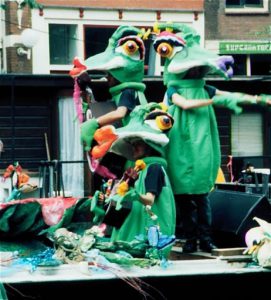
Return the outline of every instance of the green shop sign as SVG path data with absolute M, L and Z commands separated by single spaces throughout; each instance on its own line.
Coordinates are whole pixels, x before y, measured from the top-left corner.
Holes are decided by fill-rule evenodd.
M 270 42 L 266 41 L 267 42 L 220 42 L 219 45 L 219 53 L 222 54 L 271 54 L 271 40 Z

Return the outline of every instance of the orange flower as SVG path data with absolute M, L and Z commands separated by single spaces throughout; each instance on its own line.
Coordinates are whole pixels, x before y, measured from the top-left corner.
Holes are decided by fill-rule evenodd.
M 137 171 L 143 170 L 146 166 L 145 162 L 142 160 L 137 160 L 135 163 L 135 167 L 133 168 Z
M 122 180 L 124 180 L 120 182 L 117 188 L 117 194 L 123 196 L 128 192 L 129 188 L 129 180 L 131 179 L 135 179 L 132 176 L 133 172 L 129 172 L 131 173 L 127 173 L 128 175 L 128 177 L 125 181 L 124 177 Z M 135 171 L 137 175 L 139 171 L 144 169 L 146 166 L 145 162 L 142 160 L 138 160 L 135 162 L 135 166 L 133 170 Z
M 18 187 L 20 187 L 29 181 L 29 176 L 25 173 L 20 173 L 22 174 L 18 174 Z
M 117 194 L 120 194 L 118 195 L 124 196 L 128 190 L 129 188 L 128 183 L 125 181 L 124 181 L 120 183 L 117 188 Z

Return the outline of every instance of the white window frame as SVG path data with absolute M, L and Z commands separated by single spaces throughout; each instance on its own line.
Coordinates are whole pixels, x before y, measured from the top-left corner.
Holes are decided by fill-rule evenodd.
M 67 71 L 71 70 L 72 66 L 72 62 L 71 60 L 70 64 L 50 64 L 50 70 L 53 71 Z M 67 25 L 74 26 L 76 27 L 75 31 L 77 36 L 79 35 L 78 33 L 79 29 L 77 24 L 71 23 L 66 23 L 64 24 L 56 22 L 50 22 L 52 23 L 48 23 L 48 33 L 50 34 L 49 30 L 49 26 L 50 24 L 59 25 Z M 80 49 L 79 42 L 76 40 L 74 41 L 75 53 L 78 53 L 79 47 Z M 50 52 L 49 54 L 49 62 L 50 60 Z M 75 54 L 74 56 L 76 56 Z
M 255 7 L 249 6 L 239 7 L 233 8 L 235 7 L 226 7 L 226 4 L 225 5 L 225 13 L 228 14 L 256 14 L 254 13 L 261 14 L 261 13 L 265 14 L 269 12 L 269 0 L 263 0 L 263 7 Z M 226 1 L 224 2 L 226 3 Z

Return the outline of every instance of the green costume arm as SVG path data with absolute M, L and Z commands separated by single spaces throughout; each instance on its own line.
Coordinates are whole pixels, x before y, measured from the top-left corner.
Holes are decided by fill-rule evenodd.
M 271 105 L 271 95 L 263 94 L 252 96 L 247 94 L 236 92 L 238 93 L 232 93 L 220 95 L 217 95 L 213 97 L 213 102 L 215 105 L 219 105 L 227 107 L 231 109 L 237 114 L 241 113 L 242 112 L 242 108 L 237 105 L 244 104 L 259 104 L 264 106 Z
M 213 102 L 214 105 L 223 106 L 233 110 L 235 114 L 239 114 L 242 112 L 242 108 L 238 106 L 238 105 L 244 101 L 244 97 L 240 95 L 232 93 L 226 93 L 228 94 L 218 95 L 217 95 L 212 98 Z
M 171 86 L 167 89 L 166 93 L 168 98 L 168 100 L 171 104 L 172 102 L 172 98 L 173 94 L 177 93 L 177 89 L 175 87 Z
M 269 105 L 271 105 L 271 95 L 264 94 L 256 95 L 254 96 L 238 92 L 232 94 L 240 98 L 239 103 L 250 104 L 259 104 L 264 106 Z
M 104 211 L 103 206 L 99 205 L 99 201 L 100 193 L 101 193 L 98 189 L 93 196 L 91 200 L 91 205 L 90 209 L 94 214 L 93 222 L 96 224 L 101 222 L 102 221 L 105 214 L 105 209 Z
M 95 132 L 99 127 L 98 121 L 95 119 L 90 119 L 82 124 L 81 127 L 81 141 L 84 145 L 85 143 L 85 150 L 88 151 L 91 149 L 91 145 L 93 138 Z
M 259 96 L 261 97 L 257 99 L 259 99 L 259 104 L 261 104 L 265 106 L 267 105 L 271 105 L 271 95 L 265 94 L 260 94 Z

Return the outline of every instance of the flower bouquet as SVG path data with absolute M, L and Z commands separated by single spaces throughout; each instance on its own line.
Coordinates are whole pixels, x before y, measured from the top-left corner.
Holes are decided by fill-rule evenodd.
M 139 195 L 134 188 L 134 184 L 138 177 L 140 171 L 144 169 L 146 166 L 143 160 L 136 160 L 134 168 L 128 168 L 124 173 L 121 179 L 118 181 L 110 179 L 104 184 L 101 191 L 96 191 L 94 195 L 92 200 L 91 211 L 94 212 L 94 223 L 99 223 L 103 222 L 107 224 L 115 227 L 119 229 L 130 212 L 134 201 L 139 199 Z

